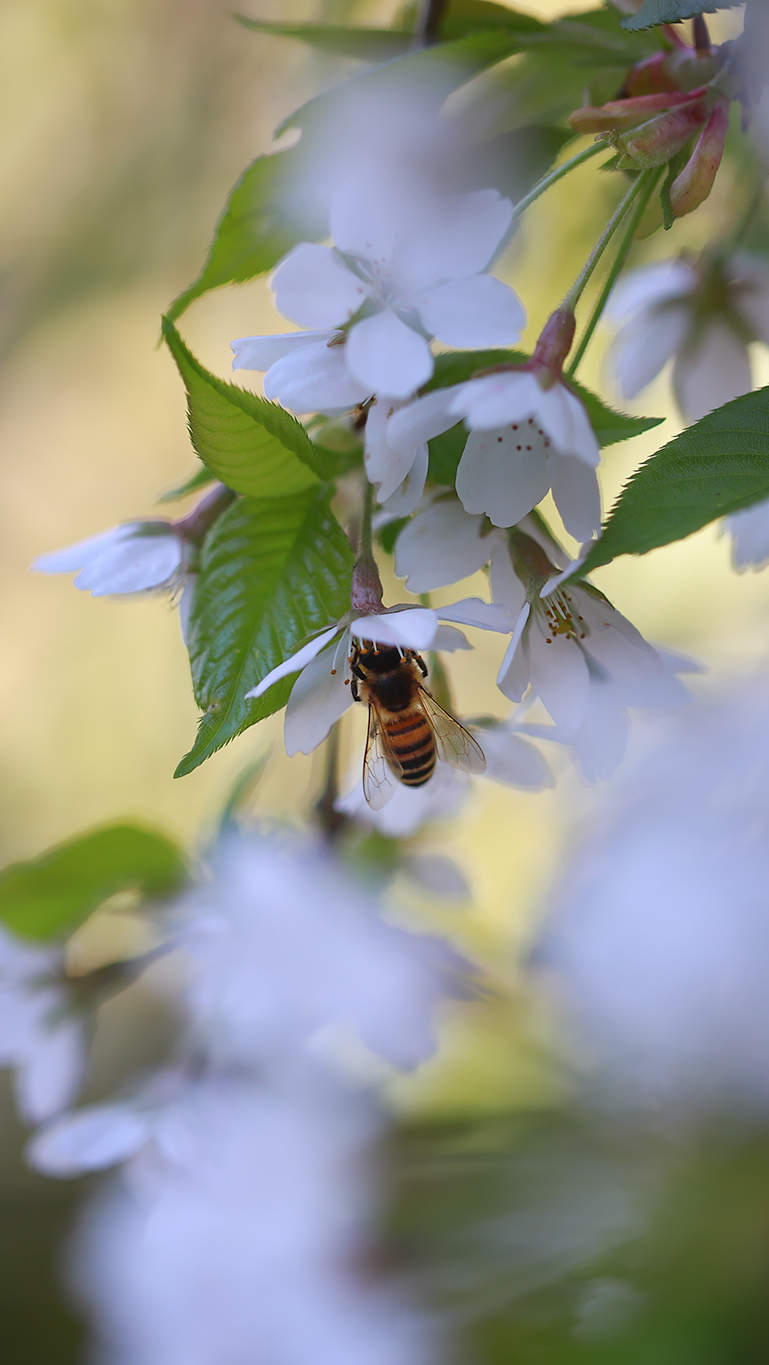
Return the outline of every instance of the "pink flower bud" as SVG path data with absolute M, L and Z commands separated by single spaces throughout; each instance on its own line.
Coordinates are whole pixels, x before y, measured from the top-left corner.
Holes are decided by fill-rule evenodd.
M 714 109 L 686 165 L 672 184 L 670 191 L 670 200 L 673 213 L 676 217 L 684 216 L 695 210 L 710 194 L 723 154 L 729 119 L 727 102 L 721 99 Z
M 628 97 L 636 97 L 658 92 L 674 92 L 679 90 L 679 86 L 669 68 L 669 53 L 660 51 L 636 64 L 629 73 L 624 88 L 624 94 Z
M 619 150 L 623 153 L 626 166 L 641 169 L 664 165 L 687 144 L 690 138 L 700 130 L 709 117 L 710 109 L 702 91 L 698 91 L 684 103 L 642 124 L 626 136 L 619 139 Z
M 586 106 L 575 111 L 568 118 L 575 131 L 586 133 L 591 132 L 621 131 L 643 125 L 656 113 L 668 111 L 680 104 L 685 105 L 704 94 L 704 87 L 694 92 L 665 91 L 612 101 L 600 107 Z

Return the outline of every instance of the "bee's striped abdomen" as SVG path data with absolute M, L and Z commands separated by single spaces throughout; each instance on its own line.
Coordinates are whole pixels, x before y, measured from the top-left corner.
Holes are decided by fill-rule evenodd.
M 399 778 L 405 785 L 420 786 L 427 782 L 435 769 L 437 757 L 435 741 L 431 727 L 421 710 L 416 708 L 393 715 L 391 719 L 382 720 L 382 726 L 388 750 L 400 767 Z

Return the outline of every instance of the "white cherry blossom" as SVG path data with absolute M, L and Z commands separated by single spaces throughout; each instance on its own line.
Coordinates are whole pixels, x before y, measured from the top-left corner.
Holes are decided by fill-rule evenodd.
M 76 573 L 74 585 L 81 590 L 90 592 L 92 596 L 153 594 L 165 591 L 174 593 L 184 582 L 193 548 L 170 521 L 158 519 L 126 523 L 62 549 L 39 556 L 32 566 L 35 571 L 51 574 Z
M 522 520 L 551 490 L 567 531 L 582 542 L 600 528 L 600 495 L 595 469 L 600 460 L 599 446 L 582 403 L 567 385 L 546 370 L 506 368 L 423 396 L 390 419 L 389 445 L 411 447 L 417 441 L 430 440 L 463 420 L 470 431 L 457 472 L 456 490 L 467 513 L 485 514 L 496 527 L 508 527 Z
M 496 681 L 502 692 L 512 700 L 520 701 L 530 686 L 557 724 L 573 734 L 594 717 L 600 726 L 603 717 L 615 717 L 618 708 L 674 706 L 686 699 L 686 691 L 665 665 L 658 651 L 647 643 L 633 625 L 588 583 L 565 584 L 546 593 L 549 583 L 548 562 L 531 539 L 518 533 L 519 554 L 527 560 L 527 582 L 525 586 L 504 550 L 495 556 L 492 565 L 492 586 L 495 603 L 502 605 L 516 624 Z
M 304 242 L 290 252 L 272 276 L 278 311 L 303 327 L 322 330 L 348 327 L 344 356 L 351 376 L 371 392 L 406 399 L 430 378 L 434 365 L 428 339 L 434 336 L 449 345 L 471 347 L 510 345 L 517 339 L 526 316 L 513 290 L 485 272 L 511 222 L 512 204 L 492 189 L 452 198 L 428 195 L 417 181 L 357 174 L 335 192 L 330 217 L 334 248 Z
M 0 925 L 0 1066 L 13 1067 L 18 1106 L 24 1118 L 31 1123 L 41 1122 L 67 1107 L 75 1097 L 83 1082 L 86 1068 L 86 1033 L 83 1019 L 75 1010 L 64 976 L 62 950 L 20 939 Z
M 769 345 L 769 269 L 763 262 L 740 251 L 721 261 L 678 259 L 658 262 L 630 272 L 615 288 L 607 313 L 621 324 L 609 356 L 619 388 L 625 398 L 633 398 L 673 359 L 673 388 L 679 408 L 688 422 L 698 420 L 707 412 L 752 389 L 748 342 L 757 339 Z
M 444 628 L 439 636 L 438 616 L 447 614 L 420 607 L 394 607 L 377 614 L 356 617 L 350 623 L 332 625 L 275 668 L 246 697 L 259 697 L 281 678 L 299 672 L 287 705 L 284 726 L 285 751 L 291 756 L 299 752 L 310 753 L 325 739 L 333 725 L 353 703 L 350 687 L 349 657 L 353 641 L 367 641 L 404 650 L 422 651 L 434 647 L 446 650 L 469 647 L 461 632 Z
M 322 1029 L 350 1030 L 374 1052 L 405 1071 L 425 1061 L 435 1049 L 434 1016 L 438 1002 L 449 992 L 460 961 L 438 940 L 412 934 L 384 922 L 374 898 L 340 870 L 322 849 L 296 839 L 253 839 L 226 842 L 217 855 L 212 882 L 199 888 L 181 907 L 177 940 L 191 963 L 186 1007 L 194 1034 L 204 1040 L 208 1054 L 220 1063 L 282 1068 L 289 1057 L 311 1049 Z
M 592 798 L 587 827 L 554 888 L 552 919 L 545 925 L 534 955 L 563 1003 L 570 1047 L 576 1043 L 616 1100 L 647 1108 L 655 1120 L 679 1110 L 716 1109 L 731 1122 L 736 1109 L 769 1105 L 769 998 L 766 991 L 769 951 L 766 888 L 769 879 L 767 710 L 765 679 L 734 680 L 727 689 L 653 725 L 645 720 L 630 762 L 603 798 Z
M 97 1191 L 80 1226 L 69 1278 L 93 1324 L 102 1360 L 142 1365 L 251 1365 L 256 1360 L 291 1365 L 358 1365 L 428 1365 L 433 1330 L 429 1320 L 413 1311 L 384 1275 L 374 1276 L 357 1269 L 370 1258 L 371 1226 L 379 1201 L 370 1149 L 381 1123 L 366 1095 L 355 1095 L 316 1068 L 269 1088 L 223 1074 L 191 1083 L 172 1101 L 156 1110 L 123 1170 Z M 37 1145 L 37 1167 L 56 1173 L 56 1153 L 68 1147 L 73 1175 L 78 1137 L 83 1145 L 82 1169 L 89 1169 L 95 1124 L 104 1143 L 108 1115 L 91 1113 L 67 1119 Z M 132 1119 L 113 1105 L 111 1119 L 121 1137 Z

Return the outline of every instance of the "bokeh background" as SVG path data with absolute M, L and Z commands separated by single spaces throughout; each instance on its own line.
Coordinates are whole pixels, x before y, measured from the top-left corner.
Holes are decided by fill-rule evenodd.
M 181 386 L 169 355 L 157 347 L 159 314 L 198 271 L 223 199 L 249 159 L 270 146 L 272 129 L 308 95 L 337 81 L 353 64 L 315 56 L 299 44 L 246 32 L 231 19 L 229 0 L 3 0 L 0 11 L 2 221 L 0 225 L 0 448 L 3 464 L 1 571 L 0 859 L 8 864 L 94 824 L 125 815 L 161 825 L 192 847 L 210 833 L 233 782 L 250 760 L 270 751 L 253 809 L 291 816 L 312 800 L 320 780 L 320 761 L 283 755 L 279 716 L 252 730 L 187 779 L 171 776 L 194 733 L 196 714 L 176 613 L 163 602 L 93 601 L 67 581 L 29 573 L 34 557 L 134 516 L 163 514 L 156 499 L 193 469 Z M 521 1001 L 516 966 L 541 913 L 561 857 L 596 797 L 578 783 L 565 756 L 549 754 L 559 781 L 553 790 L 530 796 L 480 782 L 462 817 L 427 834 L 425 849 L 451 851 L 467 877 L 473 898 L 448 905 L 400 897 L 413 918 L 439 927 L 492 974 L 499 990 L 448 1019 L 441 1056 L 418 1076 L 392 1086 L 393 1099 L 405 1114 L 532 1108 L 558 1102 L 564 1085 L 549 1057 L 549 1023 Z M 705 691 L 764 664 L 769 626 L 769 574 L 735 575 L 726 543 L 712 527 L 682 544 L 600 570 L 595 581 L 650 639 L 702 659 L 710 672 L 692 685 Z M 79 1187 L 44 1182 L 25 1170 L 9 1095 L 4 1087 L 0 1123 L 0 1326 L 10 1360 L 75 1360 L 79 1330 L 56 1289 L 62 1238 Z M 533 207 L 501 270 L 522 295 L 531 314 L 526 344 L 569 285 L 605 216 L 612 185 L 588 166 L 577 197 L 570 179 Z M 161 1006 L 149 990 L 137 986 L 102 1011 L 92 1091 L 97 1096 L 153 1062 L 167 1033 Z M 283 329 L 264 280 L 205 297 L 182 319 L 182 333 L 207 366 L 226 377 L 232 337 Z M 505 714 L 508 705 L 493 686 L 503 642 L 478 636 L 475 655 L 458 658 L 452 677 L 460 712 Z M 667 419 L 665 427 L 607 452 L 603 475 L 607 504 L 635 465 L 678 429 L 664 377 L 635 408 Z M 263 18 L 388 23 L 394 5 L 348 1 L 254 0 L 249 11 Z M 701 243 L 725 218 L 736 175 L 726 167 L 705 210 L 645 244 L 640 260 Z M 113 915 L 108 925 L 87 925 L 79 950 L 92 957 L 136 941 L 131 919 Z M 583 368 L 583 379 L 617 401 L 601 362 L 608 333 L 601 329 Z M 545 16 L 590 7 L 547 0 L 522 0 L 518 7 Z M 435 596 L 438 602 L 485 589 L 481 579 Z M 755 355 L 756 381 L 769 383 L 769 357 Z M 740 22 L 734 12 L 713 21 L 723 36 Z M 388 596 L 404 600 L 403 586 L 391 581 Z

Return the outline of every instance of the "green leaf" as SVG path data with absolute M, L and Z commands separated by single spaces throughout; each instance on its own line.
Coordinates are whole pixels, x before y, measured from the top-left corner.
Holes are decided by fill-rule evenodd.
M 632 33 L 656 25 L 675 23 L 692 18 L 701 13 L 712 13 L 719 10 L 737 7 L 744 0 L 643 0 L 637 12 L 622 21 L 622 27 Z
M 569 379 L 569 384 L 584 404 L 599 443 L 603 447 L 634 437 L 660 424 L 664 419 L 632 416 L 615 411 L 578 381 Z M 488 350 L 445 354 L 436 357 L 434 374 L 424 390 L 429 391 L 467 381 L 478 371 L 501 364 L 522 365 L 531 358 L 525 353 L 515 350 Z M 428 477 L 433 482 L 453 486 L 456 476 L 456 470 L 466 442 L 467 432 L 463 424 L 459 423 L 447 432 L 429 442 L 430 459 Z
M 167 312 L 173 322 L 200 296 L 217 286 L 249 280 L 269 270 L 300 240 L 317 240 L 326 234 L 327 227 L 324 215 L 302 193 L 306 167 L 303 154 L 298 146 L 282 152 L 259 157 L 249 165 L 232 190 L 216 229 L 206 262 L 198 279 L 175 300 Z
M 281 407 L 210 374 L 190 352 L 169 319 L 163 318 L 163 333 L 176 362 L 187 390 L 190 435 L 195 450 L 207 467 L 224 483 L 238 493 L 256 497 L 284 497 L 320 483 L 322 472 L 310 438 L 300 423 Z
M 388 29 L 357 28 L 327 25 L 273 22 L 258 20 L 236 13 L 235 19 L 246 28 L 267 35 L 298 39 L 318 50 L 334 55 L 371 62 L 384 62 L 403 55 L 409 50 L 413 40 L 412 33 Z
M 163 493 L 157 500 L 158 505 L 177 501 L 209 485 L 216 477 L 207 467 L 203 466 L 179 484 Z
M 119 891 L 134 890 L 149 898 L 168 896 L 182 886 L 186 877 L 185 859 L 176 844 L 157 831 L 132 824 L 115 824 L 88 832 L 64 843 L 31 860 L 10 865 L 0 872 L 0 920 L 15 932 L 36 939 L 47 939 L 72 931 L 106 900 Z
M 623 490 L 608 519 L 605 530 L 579 572 L 583 575 L 623 554 L 641 554 L 686 537 L 720 517 L 769 498 L 769 386 L 738 398 L 709 414 L 668 443 L 640 467 Z
M 294 681 L 292 676 L 277 683 L 258 699 L 245 700 L 245 694 L 313 632 L 329 625 L 349 609 L 352 554 L 347 537 L 331 513 L 326 490 L 309 489 L 290 498 L 244 499 L 234 504 L 219 517 L 203 545 L 189 632 L 189 647 L 196 699 L 204 713 L 194 746 L 178 766 L 176 777 L 188 774 L 242 731 L 285 705 Z

